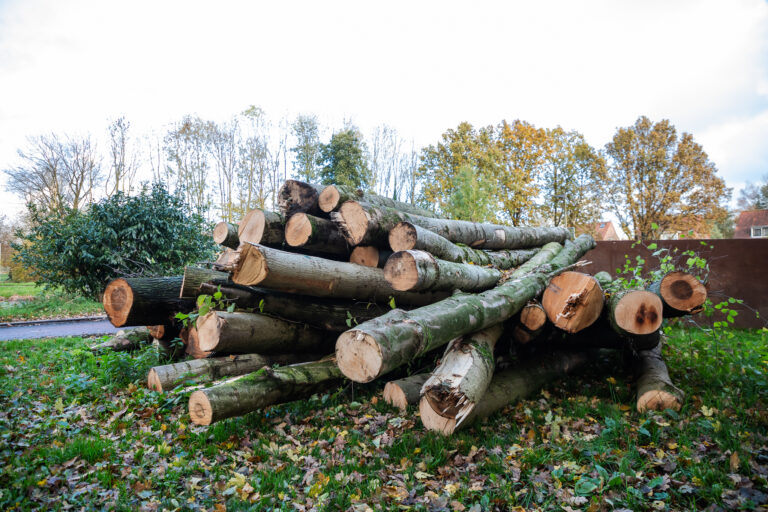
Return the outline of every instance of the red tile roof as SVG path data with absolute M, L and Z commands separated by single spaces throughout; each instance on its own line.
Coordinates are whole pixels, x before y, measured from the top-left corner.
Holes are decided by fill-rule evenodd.
M 596 229 L 595 240 L 617 240 L 618 238 L 617 232 L 614 227 L 612 221 L 604 221 L 596 224 Z
M 751 227 L 756 226 L 768 226 L 768 209 L 764 209 L 762 210 L 754 210 L 741 212 L 737 220 L 735 229 L 734 238 L 751 238 Z

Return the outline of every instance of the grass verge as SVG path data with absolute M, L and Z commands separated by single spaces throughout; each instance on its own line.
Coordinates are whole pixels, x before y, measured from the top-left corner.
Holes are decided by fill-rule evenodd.
M 0 322 L 4 322 L 50 318 L 83 316 L 103 313 L 103 308 L 101 303 L 84 297 L 71 295 L 58 291 L 50 290 L 37 286 L 33 283 L 16 283 L 0 280 Z

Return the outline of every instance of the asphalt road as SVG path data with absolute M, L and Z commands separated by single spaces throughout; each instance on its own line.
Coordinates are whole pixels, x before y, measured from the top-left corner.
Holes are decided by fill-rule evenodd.
M 112 334 L 121 329 L 115 328 L 107 319 L 99 319 L 95 320 L 83 320 L 75 321 L 69 320 L 12 326 L 0 326 L 0 341 L 5 341 L 17 339 L 29 339 L 53 337 L 82 336 Z

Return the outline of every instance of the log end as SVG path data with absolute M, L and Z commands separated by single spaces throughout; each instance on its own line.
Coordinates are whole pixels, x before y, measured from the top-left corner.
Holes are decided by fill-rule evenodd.
M 414 225 L 408 222 L 400 222 L 389 232 L 389 243 L 392 250 L 396 252 L 414 249 L 418 239 L 417 231 Z
M 268 269 L 266 259 L 258 247 L 250 244 L 245 244 L 241 250 L 235 271 L 234 272 L 232 278 L 235 283 L 243 285 L 256 285 L 266 278 L 268 274 Z
M 309 240 L 312 234 L 312 225 L 306 213 L 296 213 L 289 218 L 285 226 L 285 240 L 287 244 L 293 247 L 300 247 L 306 244 Z
M 592 325 L 598 318 L 603 310 L 604 302 L 604 293 L 597 280 L 592 276 L 578 272 L 565 272 L 554 277 L 550 282 L 542 296 L 542 305 L 550 321 L 557 327 L 568 333 L 576 333 Z
M 393 254 L 387 261 L 383 269 L 385 278 L 392 288 L 398 291 L 408 291 L 417 287 L 419 283 L 419 266 L 416 258 L 412 252 L 408 251 L 401 251 Z
M 668 274 L 662 279 L 660 287 L 660 293 L 664 301 L 667 305 L 676 310 L 691 314 L 699 312 L 707 298 L 707 291 L 705 285 L 692 275 L 688 273 L 679 271 L 675 271 Z
M 356 246 L 353 250 L 350 256 L 350 263 L 371 267 L 378 267 L 379 259 L 379 249 L 373 246 Z
M 280 189 L 278 193 L 278 204 L 281 211 L 288 216 L 301 212 L 311 212 L 317 204 L 318 196 L 318 191 L 310 184 L 296 180 L 288 179 Z
M 430 402 L 425 395 L 419 402 L 419 410 L 422 423 L 427 430 L 435 431 L 445 435 L 450 435 L 456 430 L 457 424 L 456 420 L 442 416 L 435 411 Z
M 660 298 L 654 293 L 642 290 L 633 290 L 621 297 L 615 309 L 614 316 L 616 324 L 627 333 L 637 335 L 645 335 L 653 333 L 659 329 L 663 320 L 662 312 L 663 306 Z
M 213 239 L 217 244 L 222 245 L 228 241 L 230 228 L 230 224 L 226 222 L 222 221 L 222 222 L 217 223 L 213 230 Z
M 111 323 L 116 327 L 121 327 L 126 325 L 133 303 L 133 291 L 128 283 L 125 279 L 119 278 L 110 282 L 107 286 L 104 293 L 102 302 L 105 311 Z
M 211 311 L 203 316 L 198 318 L 195 331 L 197 336 L 197 342 L 199 350 L 206 352 L 211 352 L 216 351 L 220 341 L 221 335 L 221 330 L 224 320 L 219 317 L 215 311 Z
M 675 411 L 679 411 L 681 407 L 681 402 L 679 398 L 672 393 L 664 390 L 648 390 L 637 399 L 637 410 L 640 414 L 650 410 L 657 411 L 662 411 L 667 409 L 671 409 Z
M 211 425 L 213 418 L 213 412 L 211 403 L 205 392 L 201 390 L 197 390 L 190 395 L 188 406 L 189 412 L 192 422 L 198 425 Z
M 407 409 L 408 401 L 405 393 L 397 383 L 393 381 L 386 384 L 383 391 L 383 398 L 385 402 L 403 411 Z
M 355 201 L 346 201 L 341 206 L 338 211 L 340 220 L 339 226 L 345 237 L 351 245 L 357 245 L 363 241 L 368 229 L 368 217 L 366 212 L 362 205 Z
M 329 185 L 321 191 L 318 197 L 318 207 L 324 212 L 328 213 L 334 211 L 338 207 L 340 199 L 340 193 L 335 185 Z
M 527 304 L 522 310 L 520 318 L 520 323 L 526 327 L 530 331 L 536 331 L 544 327 L 547 320 L 547 315 L 542 306 L 537 302 Z
M 151 368 L 148 373 L 147 380 L 147 387 L 152 390 L 160 392 L 164 391 L 163 390 L 162 385 L 158 375 L 155 369 Z
M 361 331 L 352 329 L 343 333 L 338 337 L 336 345 L 336 354 L 337 364 L 342 373 L 351 380 L 362 383 L 370 382 L 379 376 L 382 372 L 384 359 L 379 345 L 372 336 Z
M 156 339 L 163 339 L 165 335 L 166 329 L 166 325 L 162 324 L 157 325 L 147 326 L 147 328 L 151 336 Z
M 263 211 L 259 209 L 253 209 L 248 212 L 238 225 L 238 236 L 241 243 L 246 242 L 257 244 L 261 243 L 265 230 L 266 222 L 266 218 Z

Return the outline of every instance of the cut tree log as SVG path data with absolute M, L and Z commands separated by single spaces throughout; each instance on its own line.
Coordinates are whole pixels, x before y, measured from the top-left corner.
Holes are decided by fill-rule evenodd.
M 684 396 L 683 392 L 673 384 L 669 376 L 667 367 L 661 355 L 661 343 L 651 350 L 639 352 L 637 359 L 637 371 L 638 375 L 637 386 L 637 411 L 643 413 L 649 410 L 662 411 L 666 409 L 680 410 Z
M 551 280 L 542 296 L 542 305 L 550 322 L 556 327 L 568 333 L 576 333 L 592 325 L 600 316 L 604 307 L 605 299 L 604 291 L 595 277 L 584 273 L 571 271 L 562 273 Z
M 239 243 L 247 242 L 255 244 L 272 245 L 281 245 L 284 240 L 284 229 L 286 221 L 286 217 L 282 214 L 259 209 L 253 209 L 248 212 L 238 225 L 238 237 Z
M 256 354 L 242 354 L 223 357 L 204 359 L 198 359 L 154 367 L 149 370 L 147 378 L 147 387 L 156 391 L 167 391 L 175 388 L 180 385 L 199 385 L 204 383 L 255 372 L 265 366 L 292 364 L 309 360 L 317 360 L 319 356 L 311 354 L 291 354 L 267 356 Z
M 318 198 L 320 193 L 325 187 L 321 185 L 311 184 L 292 179 L 286 181 L 280 189 L 278 193 L 278 205 L 282 214 L 289 217 L 297 213 L 305 213 L 316 214 L 320 213 L 318 206 Z
M 388 259 L 393 253 L 392 251 L 385 249 L 381 249 L 374 246 L 357 246 L 352 251 L 349 259 L 350 263 L 371 267 L 384 268 L 385 265 Z
M 551 242 L 544 245 L 533 257 L 526 261 L 518 267 L 510 272 L 505 273 L 505 277 L 513 279 L 525 276 L 536 271 L 542 266 L 547 264 L 563 250 L 563 246 L 556 242 Z
M 163 323 L 177 312 L 189 312 L 194 306 L 194 301 L 179 298 L 183 277 L 161 277 L 159 278 L 120 278 L 110 281 L 106 287 L 103 297 L 102 303 L 111 323 L 116 327 L 153 325 Z
M 448 346 L 439 364 L 423 387 L 421 400 L 420 411 L 429 411 L 443 418 L 454 420 L 457 427 L 469 416 L 476 405 L 484 396 L 492 379 L 495 367 L 494 349 L 503 329 L 502 323 L 475 333 L 452 341 Z
M 194 326 L 181 330 L 181 336 L 185 346 L 185 351 L 187 355 L 196 359 L 205 359 L 213 356 L 215 352 L 203 350 L 200 347 L 200 342 L 198 332 Z
M 110 351 L 131 351 L 139 348 L 152 342 L 152 336 L 147 327 L 138 327 L 134 329 L 119 331 L 112 337 L 106 341 L 89 347 L 92 352 Z
M 388 237 L 390 247 L 393 251 L 420 250 L 428 252 L 437 258 L 447 261 L 469 263 L 477 265 L 488 265 L 503 270 L 519 266 L 532 257 L 539 249 L 528 249 L 489 251 L 455 244 L 438 234 L 408 222 L 399 222 L 390 231 Z
M 201 292 L 210 295 L 220 289 L 225 302 L 233 302 L 238 309 L 250 310 L 290 321 L 303 323 L 318 328 L 338 332 L 346 330 L 356 323 L 363 322 L 381 315 L 390 310 L 390 307 L 366 302 L 335 300 L 302 296 L 254 287 L 242 286 L 231 283 L 227 285 L 218 285 L 214 282 L 201 285 Z
M 414 375 L 398 380 L 388 382 L 385 386 L 383 392 L 383 398 L 386 403 L 405 411 L 409 405 L 414 405 L 418 404 L 421 394 L 421 389 L 424 384 L 430 377 L 430 373 L 423 373 Z
M 171 319 L 169 321 L 163 324 L 159 324 L 147 327 L 151 336 L 155 339 L 163 341 L 172 341 L 180 337 L 181 325 L 179 321 Z
M 239 228 L 238 225 L 225 222 L 218 222 L 214 228 L 213 233 L 213 240 L 220 245 L 233 249 L 236 249 L 240 244 L 238 232 Z
M 227 247 L 223 252 L 219 254 L 216 261 L 212 265 L 214 270 L 224 272 L 228 272 L 235 266 L 240 256 L 240 250 L 234 250 Z
M 662 313 L 663 306 L 660 298 L 653 293 L 643 290 L 619 290 L 612 293 L 607 300 L 606 308 L 612 328 L 619 334 L 635 340 L 640 344 L 643 344 L 642 337 L 654 335 L 660 328 L 663 320 Z
M 513 249 L 537 247 L 549 242 L 562 242 L 570 237 L 570 233 L 566 228 L 554 227 L 543 228 L 517 227 L 457 220 L 450 220 L 431 218 L 408 214 L 391 208 L 375 207 L 356 201 L 346 201 L 332 217 L 351 245 L 374 245 L 382 247 L 389 242 L 389 232 L 402 220 L 434 232 L 455 243 L 462 243 L 471 247 L 487 249 Z
M 348 257 L 350 250 L 346 240 L 334 223 L 329 220 L 315 217 L 305 213 L 296 213 L 289 218 L 285 225 L 285 241 L 289 246 L 303 249 L 310 252 L 327 253 Z
M 494 287 L 502 276 L 502 272 L 497 269 L 462 263 L 455 263 L 437 259 L 429 253 L 424 251 L 409 250 L 396 252 L 388 260 L 383 270 L 385 278 L 394 289 L 400 291 L 420 291 L 459 290 L 469 292 L 477 292 L 486 290 Z
M 516 401 L 531 395 L 548 384 L 584 365 L 591 359 L 586 352 L 571 352 L 561 351 L 548 354 L 535 356 L 518 363 L 513 367 L 495 373 L 486 392 L 463 422 L 459 423 L 453 418 L 447 418 L 435 413 L 427 401 L 420 401 L 420 417 L 425 428 L 447 435 L 452 434 L 458 427 L 469 425 L 472 421 L 489 416 L 495 412 Z
M 577 349 L 600 348 L 624 351 L 628 353 L 636 353 L 643 350 L 649 350 L 660 344 L 661 334 L 660 330 L 641 336 L 628 336 L 620 334 L 612 328 L 606 315 L 602 315 L 592 326 L 572 335 L 559 330 L 551 333 L 547 339 L 547 347 L 553 347 L 567 349 Z
M 547 315 L 540 302 L 536 300 L 532 300 L 527 303 L 520 312 L 520 317 L 519 322 L 513 327 L 512 336 L 515 342 L 521 345 L 529 344 L 541 336 L 547 323 Z
M 332 351 L 332 340 L 321 331 L 307 326 L 255 313 L 211 311 L 197 319 L 196 327 L 200 350 L 208 352 L 233 353 L 258 353 L 264 355 L 293 352 L 301 352 L 326 353 Z
M 200 293 L 200 287 L 203 283 L 207 283 L 212 281 L 223 282 L 229 281 L 229 275 L 225 272 L 197 267 L 191 266 L 187 266 L 184 270 L 184 274 L 181 287 L 180 298 L 195 299 Z
M 393 296 L 398 304 L 422 305 L 436 302 L 447 294 L 400 292 L 394 290 L 386 280 L 382 269 L 361 266 L 345 262 L 332 261 L 327 259 L 292 253 L 246 243 L 241 246 L 241 256 L 233 274 L 233 282 L 249 286 L 258 285 L 265 288 L 292 293 L 315 296 L 387 302 Z
M 547 245 L 532 259 L 539 259 L 538 271 L 519 277 L 513 278 L 490 290 L 477 294 L 458 294 L 431 305 L 407 312 L 397 309 L 342 333 L 337 340 L 336 347 L 337 362 L 344 375 L 356 382 L 369 382 L 411 360 L 415 357 L 447 343 L 454 338 L 500 323 L 512 317 L 530 300 L 542 292 L 553 273 L 571 265 L 596 244 L 589 235 L 582 235 L 574 241 L 568 241 L 563 249 L 559 251 L 559 244 Z
M 341 382 L 343 377 L 332 357 L 324 360 L 276 368 L 265 367 L 257 372 L 238 377 L 209 388 L 195 391 L 191 395 L 189 401 L 189 411 L 192 421 L 199 425 L 208 425 L 226 418 L 243 415 L 264 407 L 306 398 L 314 394 L 328 390 Z
M 429 210 L 421 208 L 411 204 L 398 201 L 354 188 L 337 185 L 328 185 L 320 193 L 318 200 L 318 206 L 324 212 L 329 213 L 338 209 L 345 201 L 361 201 L 374 206 L 381 206 L 396 209 L 408 213 L 428 217 L 437 218 L 441 216 Z
M 694 276 L 686 272 L 676 271 L 667 274 L 660 280 L 652 283 L 647 290 L 658 295 L 663 304 L 663 315 L 668 318 L 694 314 L 701 311 L 707 298 L 707 290 L 705 285 Z

